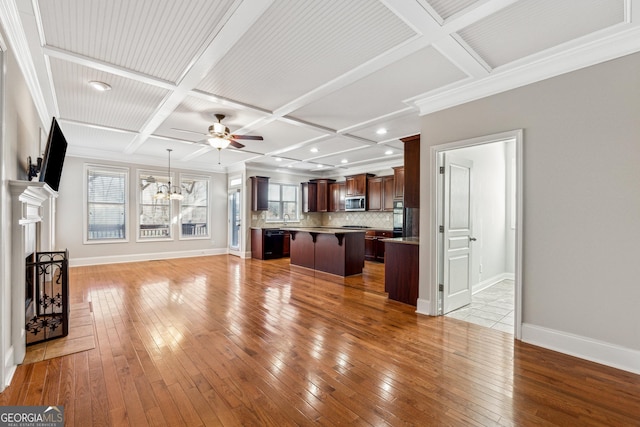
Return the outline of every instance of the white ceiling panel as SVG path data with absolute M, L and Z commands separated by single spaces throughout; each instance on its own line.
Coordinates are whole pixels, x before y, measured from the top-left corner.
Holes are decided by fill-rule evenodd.
M 240 141 L 247 146 L 250 144 L 257 150 L 263 152 L 274 152 L 298 144 L 302 144 L 320 137 L 325 136 L 324 132 L 306 126 L 293 124 L 280 120 L 276 120 L 258 128 L 252 133 L 263 136 L 264 141 L 260 142 L 246 141 Z
M 145 142 L 136 152 L 136 155 L 139 155 L 164 158 L 168 161 L 168 156 L 167 149 L 172 149 L 171 157 L 172 163 L 177 162 L 182 158 L 202 148 L 202 144 L 198 144 L 183 142 L 177 142 L 174 140 L 150 137 Z
M 405 137 L 418 134 L 421 132 L 420 118 L 417 113 L 412 111 L 409 114 L 398 117 L 380 120 L 373 125 L 365 127 L 356 131 L 349 132 L 349 134 L 373 141 L 380 142 L 399 139 Z M 385 133 L 378 133 L 381 129 L 385 129 Z
M 379 166 L 388 147 L 403 151 L 399 138 L 421 133 L 419 114 L 428 114 L 598 63 L 640 51 L 640 22 L 634 0 L 219 0 L 0 0 L 0 30 L 24 78 L 42 124 L 57 116 L 70 142 L 69 155 L 144 165 L 165 165 L 167 147 L 174 148 L 175 162 L 202 171 L 223 172 L 242 169 L 245 162 L 279 169 L 288 157 L 301 173 L 326 176 L 313 162 L 339 163 L 339 171 L 361 171 Z M 244 148 L 218 150 L 188 143 L 203 140 L 217 112 L 226 116 L 222 122 L 232 133 L 263 136 L 263 141 L 243 140 Z M 111 91 L 97 93 L 86 84 L 93 79 L 111 84 Z M 385 135 L 376 133 L 381 127 L 388 129 Z M 321 151 L 311 154 L 312 145 Z
M 624 0 L 521 0 L 506 8 L 477 22 L 458 32 L 459 37 L 485 61 L 490 67 L 495 68 L 527 56 L 619 23 L 624 22 Z
M 338 130 L 342 129 L 407 108 L 404 100 L 465 78 L 466 74 L 454 65 L 433 47 L 427 47 L 313 103 L 292 112 L 291 116 Z M 400 85 L 389 85 L 388 81 L 402 81 Z
M 198 85 L 198 89 L 266 109 L 273 110 L 396 46 L 414 36 L 415 32 L 380 2 L 369 0 L 328 0 L 317 2 L 290 0 L 276 0 L 255 25 L 238 42 L 231 51 L 216 65 L 208 76 Z
M 135 137 L 135 133 L 129 132 L 123 132 L 100 128 L 87 126 L 83 124 L 71 123 L 60 119 L 59 124 L 68 143 L 68 151 L 71 155 L 75 149 L 85 149 L 110 151 L 120 154 Z
M 403 150 L 393 149 L 380 145 L 375 145 L 373 146 L 368 146 L 358 150 L 355 150 L 339 154 L 334 154 L 320 159 L 314 160 L 324 164 L 347 168 L 356 166 L 360 166 L 375 163 L 386 162 L 403 158 Z
M 76 64 L 57 59 L 50 58 L 51 70 L 61 118 L 70 120 L 135 131 L 139 130 L 162 101 L 167 94 L 166 90 Z M 101 92 L 92 89 L 87 83 L 92 80 L 96 80 L 108 83 L 113 88 L 109 91 Z
M 353 139 L 339 136 L 323 140 L 290 150 L 280 154 L 283 156 L 300 160 L 312 160 L 317 158 L 321 158 L 335 152 L 342 152 L 362 148 L 367 146 L 367 144 L 359 142 Z M 317 150 L 315 152 L 311 150 Z
M 42 17 L 42 24 L 47 45 L 170 81 L 176 82 L 196 57 L 215 36 L 214 32 L 222 24 L 221 20 L 233 4 L 234 0 L 189 0 L 189 7 L 185 7 L 183 2 L 172 0 L 105 1 L 101 0 L 40 0 L 38 4 Z
M 473 4 L 478 2 L 478 0 L 429 0 L 430 5 L 439 15 L 443 20 L 448 18 L 453 15 L 465 9 Z

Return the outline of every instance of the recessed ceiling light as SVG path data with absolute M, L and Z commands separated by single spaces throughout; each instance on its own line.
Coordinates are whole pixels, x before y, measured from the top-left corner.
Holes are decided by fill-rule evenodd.
M 293 167 L 292 164 L 287 165 L 288 168 L 292 168 Z
M 322 168 L 325 166 L 321 164 L 319 164 L 318 163 L 317 168 Z
M 343 159 L 342 158 L 341 163 L 344 164 L 348 163 L 348 160 L 347 159 Z
M 319 151 L 318 148 L 314 147 L 310 149 L 311 152 L 316 153 Z
M 275 160 L 277 162 L 281 162 L 282 160 L 282 158 L 278 157 L 276 157 Z
M 383 135 L 387 133 L 387 129 L 385 128 L 381 128 L 376 131 L 376 133 L 379 135 Z
M 393 154 L 393 150 L 387 150 L 386 152 L 385 150 L 385 155 L 389 155 Z
M 94 89 L 98 91 L 102 91 L 102 92 L 111 90 L 111 86 L 108 84 L 104 82 L 98 81 L 89 81 L 88 84 Z

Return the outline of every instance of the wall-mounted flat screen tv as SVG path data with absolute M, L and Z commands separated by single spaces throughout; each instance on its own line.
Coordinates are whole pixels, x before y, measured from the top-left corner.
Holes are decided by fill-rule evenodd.
M 44 182 L 50 186 L 53 190 L 58 191 L 63 166 L 67 147 L 67 142 L 59 126 L 55 117 L 53 117 L 51 126 L 47 141 L 40 173 L 39 181 Z

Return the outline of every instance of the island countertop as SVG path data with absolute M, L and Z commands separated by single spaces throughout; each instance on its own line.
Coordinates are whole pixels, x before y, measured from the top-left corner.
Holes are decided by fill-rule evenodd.
M 361 233 L 365 233 L 365 229 L 354 229 L 335 227 L 337 228 L 325 227 L 280 227 L 281 230 L 293 232 L 306 232 L 311 233 L 334 234 Z
M 381 239 L 382 242 L 389 243 L 407 244 L 414 245 L 419 245 L 419 237 L 395 237 L 397 238 L 393 238 Z

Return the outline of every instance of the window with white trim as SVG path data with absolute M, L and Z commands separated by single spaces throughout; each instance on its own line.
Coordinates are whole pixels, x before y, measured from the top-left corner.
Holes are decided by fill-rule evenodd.
M 126 226 L 127 222 L 128 200 L 127 193 L 129 169 L 125 168 L 102 166 L 85 165 L 86 189 L 86 213 L 85 242 L 100 242 L 127 241 L 127 231 Z
M 268 208 L 266 220 L 269 221 L 284 221 L 286 214 L 286 221 L 298 221 L 298 185 L 294 184 L 287 184 L 269 183 L 268 196 Z
M 173 234 L 171 228 L 172 206 L 172 201 L 166 197 L 169 179 L 167 175 L 159 174 L 155 172 L 147 171 L 138 171 L 138 205 L 139 209 L 138 236 L 138 240 L 148 240 L 171 239 Z
M 181 238 L 209 238 L 209 178 L 185 175 L 181 175 L 181 185 L 182 193 L 184 197 L 180 204 L 180 221 L 181 227 L 180 234 Z

